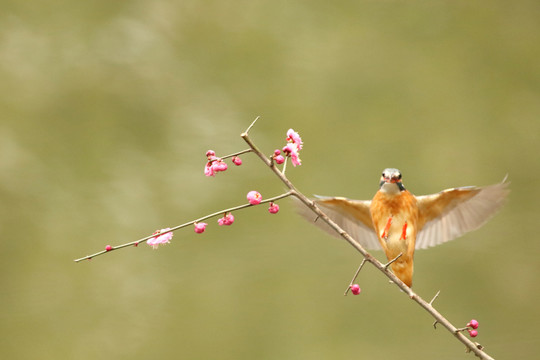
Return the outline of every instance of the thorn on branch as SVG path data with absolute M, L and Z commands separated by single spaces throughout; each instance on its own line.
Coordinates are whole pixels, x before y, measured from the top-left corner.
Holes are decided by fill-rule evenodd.
M 257 116 L 255 119 L 249 126 L 244 133 L 241 134 L 241 137 L 243 137 L 247 136 L 252 127 L 254 126 L 257 121 L 260 117 L 261 116 Z
M 404 253 L 401 253 L 393 259 L 389 261 L 389 262 L 384 265 L 383 266 L 386 271 L 390 265 L 400 258 L 403 254 Z
M 439 290 L 432 299 L 429 303 L 430 306 L 434 306 L 432 305 L 433 303 L 438 297 L 441 291 Z
M 473 342 L 474 346 L 479 350 L 483 351 L 484 349 L 484 345 L 483 347 L 480 343 L 476 342 Z M 465 350 L 466 353 L 471 353 L 472 351 L 472 349 L 468 347 L 466 347 Z

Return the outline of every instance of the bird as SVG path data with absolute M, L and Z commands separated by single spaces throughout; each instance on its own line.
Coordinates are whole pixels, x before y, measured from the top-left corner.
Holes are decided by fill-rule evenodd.
M 393 168 L 385 168 L 380 178 L 379 189 L 371 200 L 355 200 L 344 197 L 316 196 L 313 202 L 332 220 L 350 235 L 354 240 L 367 249 L 384 251 L 394 274 L 408 286 L 412 287 L 415 249 L 423 249 L 442 244 L 481 227 L 502 207 L 509 192 L 506 176 L 501 183 L 483 187 L 470 186 L 451 188 L 432 195 L 415 196 L 405 188 L 400 170 Z M 317 225 L 339 238 L 339 234 L 322 221 L 313 221 Z M 302 215 L 313 220 L 313 216 L 302 210 Z

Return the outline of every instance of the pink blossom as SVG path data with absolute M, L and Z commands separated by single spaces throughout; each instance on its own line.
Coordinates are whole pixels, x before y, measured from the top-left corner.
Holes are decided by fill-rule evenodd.
M 197 233 L 202 233 L 204 232 L 207 225 L 207 223 L 195 223 L 194 226 L 194 231 Z
M 359 295 L 361 291 L 361 289 L 359 285 L 358 284 L 354 284 L 350 286 L 351 291 L 353 294 L 354 295 Z
M 222 218 L 218 219 L 218 223 L 220 226 L 227 225 L 232 225 L 234 221 L 234 217 L 231 212 L 230 214 L 225 214 Z
M 242 161 L 240 157 L 236 156 L 235 156 L 233 157 L 232 158 L 232 162 L 237 166 L 238 166 L 242 165 Z
M 468 330 L 470 336 L 472 337 L 476 337 L 478 335 L 478 331 L 476 330 Z
M 271 214 L 276 214 L 279 210 L 279 205 L 275 204 L 272 202 L 271 201 L 270 206 L 268 210 Z
M 259 192 L 255 191 L 249 191 L 247 195 L 247 199 L 250 204 L 255 205 L 259 204 L 262 200 L 262 196 Z
M 299 134 L 292 129 L 287 130 L 287 144 L 282 150 L 285 156 L 290 157 L 292 162 L 293 166 L 301 165 L 301 160 L 299 157 L 299 152 L 303 147 L 303 142 Z M 285 162 L 285 158 L 281 155 L 281 151 L 277 148 L 272 156 L 272 158 L 277 164 L 281 164 Z
M 303 143 L 301 138 L 298 133 L 293 130 L 294 129 L 289 129 L 287 132 L 287 141 L 293 143 L 297 145 L 299 151 L 300 150 L 301 150 L 303 146 Z
M 291 159 L 293 166 L 301 165 L 301 161 L 299 157 L 297 152 L 295 153 L 291 153 Z
M 164 229 L 158 230 L 154 232 L 156 236 L 147 240 L 147 244 L 151 246 L 155 249 L 161 244 L 165 244 L 169 243 L 173 236 L 173 232 L 166 232 L 170 230 L 170 228 L 166 228 Z
M 208 150 L 206 153 L 207 158 L 210 160 L 210 158 L 215 156 L 215 151 L 211 150 Z
M 288 143 L 287 145 L 283 147 L 283 151 L 288 157 L 292 151 L 297 151 L 297 147 L 293 146 L 295 145 L 291 143 Z
M 296 143 L 288 143 L 283 149 L 284 153 L 291 157 L 291 160 L 294 166 L 301 165 L 301 161 L 299 157 L 299 149 Z
M 111 251 L 113 249 L 111 245 L 107 245 L 105 248 L 106 251 Z
M 292 129 L 287 130 L 287 145 L 283 149 L 283 151 L 286 155 L 291 157 L 291 160 L 294 166 L 301 165 L 301 161 L 299 157 L 299 151 L 303 148 L 303 143 L 301 138 L 298 133 Z
M 466 325 L 469 327 L 474 328 L 472 329 L 477 329 L 479 326 L 479 324 L 477 320 L 473 319 Z

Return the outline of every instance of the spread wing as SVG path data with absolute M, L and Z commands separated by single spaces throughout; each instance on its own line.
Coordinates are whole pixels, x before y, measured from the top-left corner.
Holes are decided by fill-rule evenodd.
M 509 192 L 508 183 L 503 181 L 499 184 L 483 187 L 463 187 L 445 190 L 437 194 L 422 196 L 417 196 L 419 212 L 418 234 L 416 241 L 416 249 L 422 249 L 438 245 L 451 240 L 480 227 L 490 219 L 502 206 L 506 197 Z
M 332 220 L 366 249 L 381 249 L 379 242 L 372 224 L 370 209 L 371 201 L 353 200 L 342 197 L 329 197 L 318 196 L 313 200 L 321 210 Z M 299 210 L 300 214 L 309 221 L 334 236 L 339 237 L 339 235 L 322 220 L 316 218 L 316 215 L 310 209 L 305 206 L 301 206 Z

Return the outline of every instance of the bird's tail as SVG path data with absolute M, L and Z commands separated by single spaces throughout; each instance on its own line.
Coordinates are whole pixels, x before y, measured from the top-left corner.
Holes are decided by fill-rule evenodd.
M 412 288 L 413 266 L 413 259 L 404 259 L 400 258 L 390 265 L 395 275 L 408 286 Z

